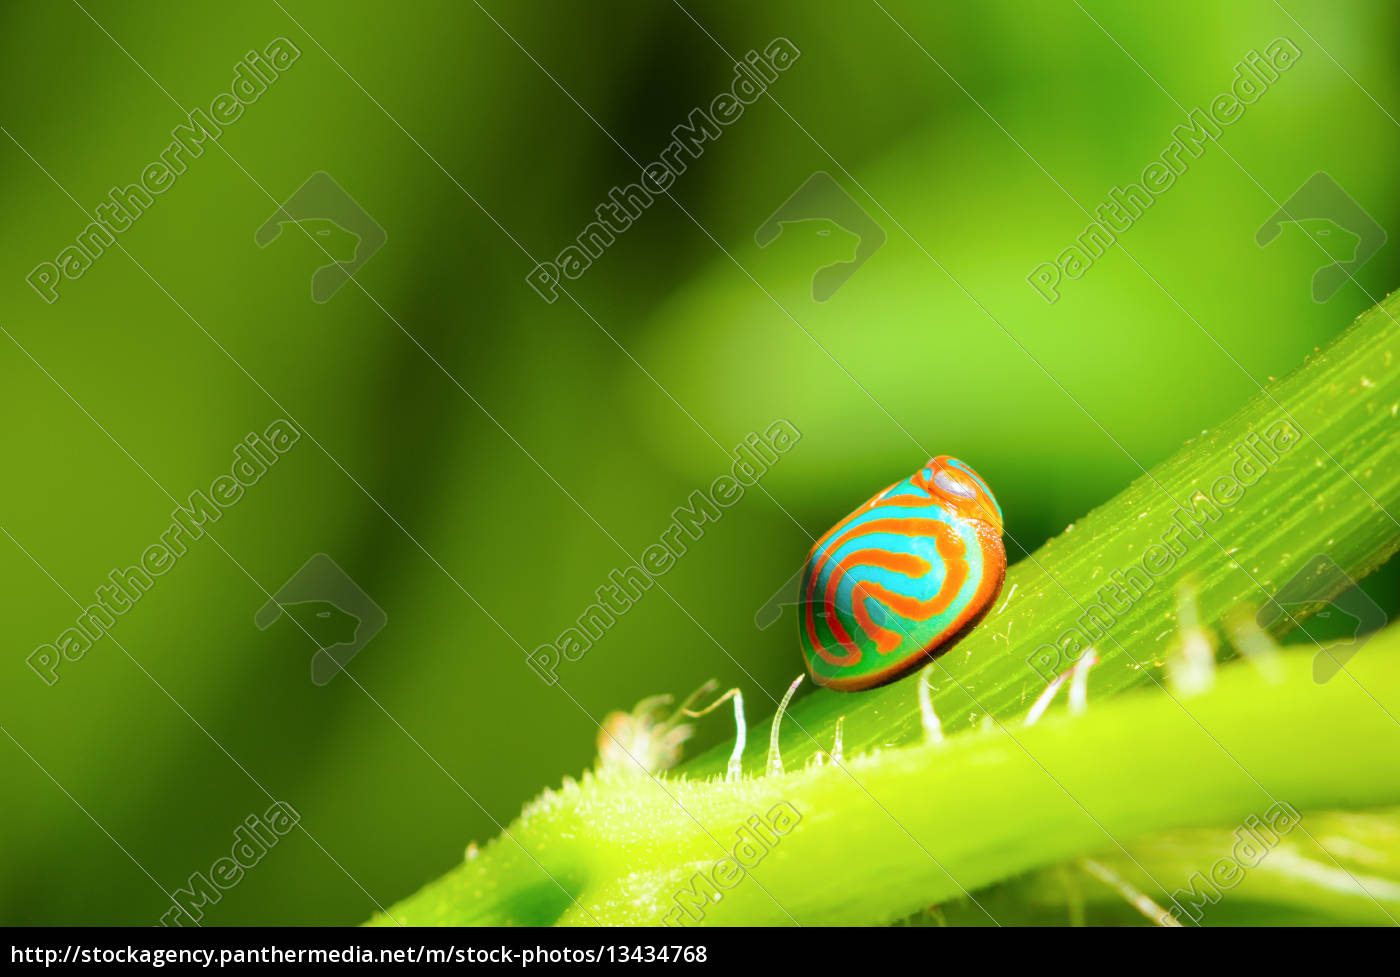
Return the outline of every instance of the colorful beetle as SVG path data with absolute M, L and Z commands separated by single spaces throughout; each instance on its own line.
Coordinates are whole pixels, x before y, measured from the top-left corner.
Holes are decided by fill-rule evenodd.
M 814 545 L 802 575 L 798 606 L 800 638 L 807 667 L 815 683 L 841 691 L 862 690 L 893 681 L 943 653 L 986 614 L 1002 587 L 1006 569 L 1001 510 L 986 484 L 964 461 L 939 455 L 909 478 L 882 490 L 833 527 Z

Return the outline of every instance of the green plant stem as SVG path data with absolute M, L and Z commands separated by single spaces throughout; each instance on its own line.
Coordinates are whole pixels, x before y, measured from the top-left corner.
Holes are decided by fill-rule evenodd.
M 1283 680 L 1270 683 L 1245 662 L 1222 669 L 1214 691 L 1186 700 L 1150 688 L 1094 706 L 1078 717 L 1060 713 L 1032 727 L 1014 726 L 968 734 L 935 746 L 911 746 L 781 775 L 730 783 L 674 779 L 662 783 L 625 775 L 589 779 L 549 794 L 479 856 L 390 911 L 399 923 L 539 922 L 629 924 L 695 921 L 676 894 L 696 890 L 705 924 L 891 922 L 930 904 L 964 897 L 997 880 L 1097 851 L 1131 852 L 1134 839 L 1169 829 L 1234 824 L 1281 801 L 1299 810 L 1400 804 L 1400 636 L 1400 628 L 1376 637 L 1348 667 L 1355 680 L 1316 685 L 1308 651 L 1282 656 Z M 696 882 L 696 873 L 709 877 L 750 816 L 790 803 L 802 819 L 730 890 Z M 1182 878 L 1154 880 L 1166 892 L 1188 884 Z M 723 892 L 723 900 L 703 903 L 709 888 Z M 564 884 L 568 896 L 540 872 L 541 868 Z

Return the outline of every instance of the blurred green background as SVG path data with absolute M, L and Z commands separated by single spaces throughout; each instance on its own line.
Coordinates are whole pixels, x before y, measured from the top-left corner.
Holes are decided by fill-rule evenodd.
M 3 657 L 0 922 L 155 923 L 175 889 L 230 851 L 235 826 L 279 798 L 300 811 L 303 824 L 206 913 L 205 924 L 359 922 L 459 862 L 467 842 L 492 837 L 537 790 L 591 764 L 599 718 L 653 693 L 686 693 L 706 679 L 777 691 L 802 668 L 790 619 L 760 631 L 753 615 L 800 564 L 813 537 L 874 491 L 942 452 L 968 459 L 999 495 L 1014 561 L 1287 371 L 1400 280 L 1392 241 L 1325 303 L 1309 292 L 1322 255 L 1297 227 L 1261 249 L 1254 232 L 1314 171 L 1327 171 L 1384 229 L 1396 228 L 1397 11 L 1386 3 L 989 4 L 524 2 L 175 4 L 19 0 L 0 9 L 1 143 L 7 231 L 0 239 L 0 380 L 5 394 L 0 554 L 10 651 Z M 804 437 L 660 582 L 551 688 L 526 667 L 524 654 L 571 625 L 613 570 L 659 538 L 676 506 L 731 467 L 725 451 L 783 417 Z M 131 565 L 168 525 L 173 504 L 229 470 L 238 440 L 287 415 L 308 434 L 51 688 L 24 661 L 71 624 L 113 568 Z M 1162 154 L 1184 114 L 1230 88 L 1240 59 L 1284 35 L 1303 55 L 1060 300 L 1048 306 L 1024 280 L 1083 231 L 1090 210 Z M 614 187 L 631 183 L 694 109 L 730 87 L 735 57 L 784 36 L 802 55 L 680 178 L 555 304 L 524 284 L 533 263 L 570 244 Z M 55 304 L 44 303 L 25 278 L 74 240 L 112 187 L 137 181 L 190 109 L 229 91 L 238 60 L 282 36 L 303 54 L 151 207 Z M 253 614 L 315 552 L 326 552 L 387 614 L 387 625 L 329 685 L 311 683 L 309 638 L 286 619 L 259 631 Z M 312 302 L 309 281 L 325 256 L 295 230 L 259 249 L 253 234 L 314 171 L 327 171 L 389 235 L 386 245 L 327 303 Z M 842 245 L 796 228 L 759 249 L 754 230 L 815 171 L 827 170 L 886 231 L 887 241 L 828 302 L 812 300 L 810 278 Z M 1388 611 L 1400 609 L 1393 567 L 1366 584 Z M 717 716 L 699 746 L 732 735 Z

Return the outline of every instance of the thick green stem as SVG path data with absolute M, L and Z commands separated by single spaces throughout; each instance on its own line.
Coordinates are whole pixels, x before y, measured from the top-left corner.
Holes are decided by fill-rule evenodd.
M 1080 716 L 1059 713 L 1030 728 L 1014 724 L 961 736 L 940 745 L 907 747 L 741 783 L 669 779 L 662 785 L 639 776 L 592 777 L 545 798 L 481 855 L 390 911 L 400 923 L 548 922 L 630 924 L 674 922 L 839 924 L 894 921 L 932 903 L 960 898 L 996 881 L 1084 854 L 1131 851 L 1135 839 L 1173 828 L 1236 824 L 1283 801 L 1296 810 L 1400 804 L 1400 630 L 1391 629 L 1347 665 L 1352 679 L 1317 685 L 1308 651 L 1284 655 L 1282 680 L 1270 681 L 1243 662 L 1222 670 L 1215 690 L 1187 700 L 1151 688 L 1096 705 Z M 757 864 L 727 889 L 718 862 L 744 839 L 741 828 L 787 804 L 801 817 L 784 835 L 772 834 Z M 1155 880 L 1167 892 L 1189 885 L 1184 878 Z M 567 896 L 539 868 L 563 882 Z

